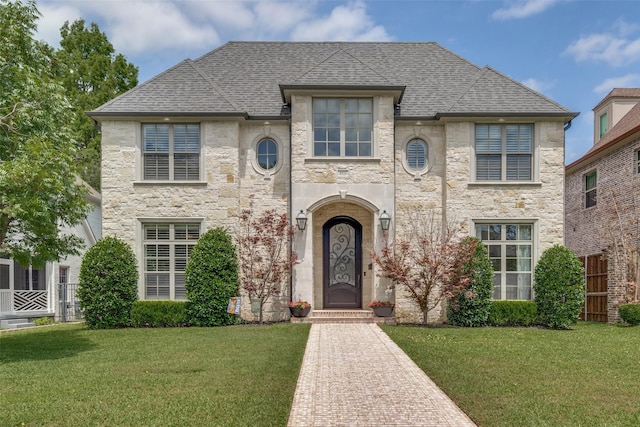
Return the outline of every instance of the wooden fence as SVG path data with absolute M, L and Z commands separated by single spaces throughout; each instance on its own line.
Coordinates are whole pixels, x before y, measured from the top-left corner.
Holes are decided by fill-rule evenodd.
M 598 254 L 579 258 L 585 268 L 586 284 L 586 295 L 584 309 L 580 317 L 583 320 L 606 322 L 608 321 L 608 280 L 607 276 L 608 262 L 605 256 Z

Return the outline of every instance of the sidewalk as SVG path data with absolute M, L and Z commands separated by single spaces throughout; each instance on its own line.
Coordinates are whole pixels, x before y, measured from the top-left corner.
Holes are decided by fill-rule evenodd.
M 415 364 L 376 324 L 346 324 L 328 323 L 312 325 L 290 413 L 288 427 L 315 426 L 471 426 L 475 425 Z

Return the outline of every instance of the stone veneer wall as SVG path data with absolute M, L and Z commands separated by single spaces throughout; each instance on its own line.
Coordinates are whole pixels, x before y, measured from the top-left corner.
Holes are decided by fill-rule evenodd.
M 233 236 L 238 230 L 238 216 L 241 209 L 248 207 L 249 195 L 254 195 L 256 213 L 271 208 L 288 213 L 289 156 L 288 151 L 288 126 L 286 122 L 267 126 L 250 124 L 234 120 L 201 121 L 201 132 L 203 147 L 202 182 L 194 183 L 148 183 L 141 180 L 140 137 L 141 121 L 103 121 L 102 126 L 102 155 L 103 169 L 112 172 L 103 174 L 102 188 L 103 204 L 103 234 L 117 236 L 132 246 L 141 267 L 143 258 L 141 241 L 142 237 L 140 220 L 191 219 L 202 222 L 201 232 L 220 226 L 228 229 Z M 273 137 L 283 149 L 279 158 L 283 163 L 277 172 L 266 179 L 251 166 L 250 156 L 255 155 L 253 148 L 255 142 L 263 136 Z M 288 300 L 288 285 L 285 285 L 282 297 L 274 299 L 274 307 L 269 304 L 265 309 L 266 320 L 282 320 L 289 315 L 285 305 Z M 242 316 L 250 321 L 257 317 L 250 310 L 248 298 L 241 291 L 243 297 Z M 145 294 L 141 277 L 139 283 L 140 296 Z
M 580 256 L 585 256 L 607 252 L 609 260 L 608 283 L 608 319 L 611 324 L 619 320 L 618 307 L 625 302 L 627 284 L 625 255 L 620 245 L 622 236 L 624 236 L 627 247 L 640 247 L 640 176 L 635 170 L 634 154 L 640 147 L 640 138 L 635 138 L 603 156 L 597 156 L 566 176 L 566 201 L 565 222 L 566 246 Z M 585 208 L 584 175 L 597 169 L 597 205 L 590 208 Z

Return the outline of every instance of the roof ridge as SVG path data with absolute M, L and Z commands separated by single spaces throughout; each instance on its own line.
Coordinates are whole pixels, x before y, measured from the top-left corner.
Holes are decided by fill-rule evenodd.
M 230 105 L 239 112 L 243 110 L 239 107 L 233 102 L 229 100 L 216 84 L 197 67 L 194 61 L 190 59 L 184 61 L 188 62 L 195 71 Z

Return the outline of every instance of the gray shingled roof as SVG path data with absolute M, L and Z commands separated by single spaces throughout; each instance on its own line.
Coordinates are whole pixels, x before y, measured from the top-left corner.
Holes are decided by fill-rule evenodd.
M 235 114 L 239 113 L 260 117 L 276 117 L 281 115 L 283 103 L 281 86 L 337 87 L 405 87 L 400 110 L 401 117 L 430 117 L 438 115 L 529 114 L 573 117 L 577 115 L 555 102 L 488 67 L 481 68 L 434 43 L 268 42 L 230 42 L 192 61 L 188 59 L 89 113 L 94 117 L 123 114 Z

